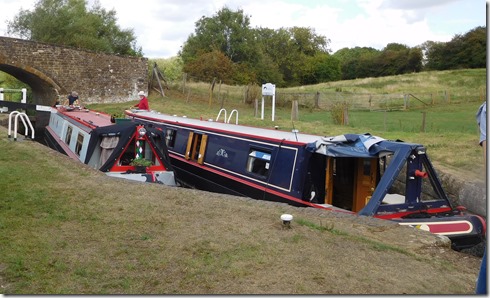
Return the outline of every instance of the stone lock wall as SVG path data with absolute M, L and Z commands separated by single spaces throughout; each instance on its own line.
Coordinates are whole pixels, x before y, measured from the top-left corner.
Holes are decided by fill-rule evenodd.
M 6 72 L 29 85 L 32 90 L 33 103 L 37 104 L 52 105 L 58 97 L 63 101 L 71 91 L 77 91 L 82 103 L 102 103 L 121 102 L 138 99 L 137 95 L 138 91 L 148 91 L 148 58 L 111 55 L 55 45 L 5 37 L 0 37 L 0 71 Z

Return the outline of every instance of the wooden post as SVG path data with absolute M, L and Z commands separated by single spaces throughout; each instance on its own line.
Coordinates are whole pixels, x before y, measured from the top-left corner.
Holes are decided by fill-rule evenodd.
M 248 96 L 249 92 L 250 84 L 246 86 L 243 99 L 243 100 L 244 105 L 247 101 Z
M 294 99 L 292 103 L 291 119 L 292 121 L 296 121 L 299 120 L 298 117 L 298 100 L 296 99 Z
M 215 84 L 216 78 L 213 78 L 213 80 L 210 87 L 209 103 L 209 106 L 211 106 L 213 93 L 214 88 Z
M 224 105 L 223 101 L 225 100 L 221 99 L 221 80 L 219 81 L 218 92 L 218 101 L 222 100 L 221 101 L 221 104 L 220 109 L 223 108 L 223 103 Z
M 321 92 L 317 91 L 315 97 L 315 102 L 314 106 L 315 108 L 319 108 L 319 103 L 320 93 Z
M 161 93 L 162 96 L 165 96 L 160 80 L 159 73 L 157 69 L 157 65 L 155 62 L 154 66 L 153 71 L 155 75 L 155 77 L 157 80 Z
M 258 111 L 258 100 L 259 99 L 255 98 L 254 105 L 254 117 L 257 117 Z
M 187 100 L 186 98 L 186 103 L 188 103 L 190 98 L 191 91 L 189 87 L 188 91 Z

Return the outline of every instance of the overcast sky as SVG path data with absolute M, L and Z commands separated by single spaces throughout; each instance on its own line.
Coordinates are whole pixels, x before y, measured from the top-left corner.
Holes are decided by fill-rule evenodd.
M 101 6 L 107 10 L 115 9 L 119 27 L 125 29 L 132 28 L 137 38 L 137 45 L 142 47 L 144 56 L 150 58 L 168 58 L 176 55 L 190 34 L 195 31 L 195 22 L 203 16 L 212 17 L 225 6 L 233 10 L 242 9 L 250 18 L 252 28 L 259 27 L 274 29 L 291 27 L 295 26 L 312 28 L 318 34 L 330 39 L 330 49 L 334 52 L 345 47 L 371 47 L 381 50 L 389 43 L 400 43 L 411 47 L 419 45 L 428 40 L 445 42 L 450 41 L 455 34 L 463 34 L 478 26 L 486 26 L 486 10 L 487 4 L 485 0 L 187 0 L 141 0 L 137 1 L 99 0 Z M 0 36 L 6 36 L 7 21 L 12 19 L 22 8 L 32 10 L 37 0 L 0 0 Z M 95 0 L 88 0 L 89 8 Z

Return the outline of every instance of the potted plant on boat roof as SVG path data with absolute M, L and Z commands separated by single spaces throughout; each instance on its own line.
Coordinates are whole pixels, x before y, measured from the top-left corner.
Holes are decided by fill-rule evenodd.
M 131 161 L 130 165 L 135 167 L 135 171 L 139 173 L 145 173 L 147 168 L 148 167 L 152 165 L 152 162 L 149 160 L 142 158 L 135 158 Z

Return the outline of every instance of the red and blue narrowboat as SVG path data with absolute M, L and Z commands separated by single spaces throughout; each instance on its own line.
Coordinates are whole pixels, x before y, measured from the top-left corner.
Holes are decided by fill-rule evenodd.
M 74 159 L 101 171 L 110 176 L 145 182 L 154 182 L 172 186 L 176 185 L 175 175 L 170 162 L 164 139 L 163 131 L 154 127 L 148 127 L 144 124 L 139 124 L 129 121 L 116 122 L 114 118 L 107 114 L 90 110 L 77 106 L 68 106 L 58 105 L 52 108 L 49 123 L 45 130 L 44 141 L 50 147 Z

